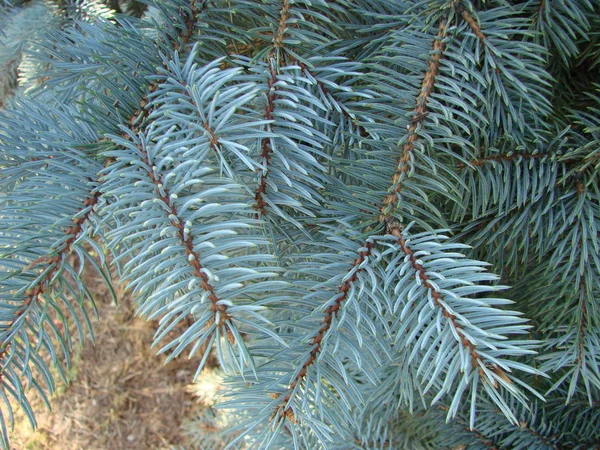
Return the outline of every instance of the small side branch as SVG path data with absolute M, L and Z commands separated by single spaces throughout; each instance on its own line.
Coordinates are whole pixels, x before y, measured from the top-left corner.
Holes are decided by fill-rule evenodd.
M 276 53 L 279 49 L 283 48 L 283 41 L 287 28 L 287 22 L 290 16 L 289 10 L 290 5 L 288 0 L 283 0 L 278 26 L 272 41 L 273 50 L 268 54 L 269 73 L 267 81 L 267 102 L 264 113 L 266 120 L 274 120 L 273 113 L 275 109 L 275 103 L 278 97 L 275 92 L 278 74 L 276 62 L 277 58 Z M 269 173 L 269 169 L 273 150 L 270 137 L 266 137 L 261 140 L 261 161 L 263 169 L 259 176 L 258 186 L 255 191 L 255 203 L 254 208 L 260 215 L 266 215 L 266 207 L 265 196 L 267 189 L 267 180 Z
M 560 447 L 557 445 L 550 439 L 542 435 L 537 431 L 531 428 L 527 422 L 519 422 L 519 427 L 527 432 L 531 435 L 538 439 L 546 445 L 551 448 L 556 450 L 560 450 Z M 556 435 L 555 439 L 558 437 Z
M 501 448 L 496 446 L 492 440 L 488 437 L 483 434 L 479 431 L 475 429 L 471 429 L 467 427 L 463 428 L 469 432 L 470 432 L 478 439 L 481 444 L 485 445 L 488 449 L 493 450 L 501 450 Z
M 430 283 L 430 279 L 425 269 L 407 242 L 403 234 L 403 227 L 397 220 L 387 220 L 386 223 L 387 232 L 397 238 L 397 242 L 404 254 L 409 258 L 411 266 L 420 280 L 423 287 L 428 290 L 434 304 L 440 308 L 444 317 L 453 329 L 461 346 L 468 350 L 471 360 L 471 369 L 477 369 L 482 380 L 489 381 L 489 378 L 485 376 L 484 367 L 493 372 L 501 379 L 511 384 L 510 379 L 504 370 L 495 364 L 485 362 L 477 351 L 476 345 L 467 338 L 462 327 L 458 322 L 456 315 L 451 311 L 443 300 L 442 294 Z M 492 380 L 493 387 L 497 389 L 498 385 L 496 380 Z
M 261 215 L 266 215 L 266 203 L 264 198 L 267 188 L 267 176 L 268 178 L 272 151 L 271 141 L 271 137 L 264 137 L 261 141 L 261 162 L 264 168 L 259 176 L 259 181 L 258 186 L 255 192 L 255 204 L 254 209 L 258 211 Z M 275 63 L 273 58 L 269 61 L 270 67 L 269 77 L 267 81 L 267 103 L 264 115 L 267 120 L 274 120 L 273 113 L 275 109 L 275 104 L 277 97 L 275 90 L 275 86 L 277 79 L 277 73 Z
M 65 229 L 64 233 L 69 236 L 63 243 L 53 256 L 46 255 L 30 263 L 24 270 L 43 265 L 47 267 L 46 274 L 25 292 L 25 296 L 22 300 L 21 306 L 17 309 L 13 318 L 3 329 L 4 332 L 13 328 L 21 316 L 26 315 L 31 305 L 40 300 L 45 293 L 51 288 L 53 278 L 61 268 L 61 264 L 71 252 L 73 244 L 82 234 L 85 222 L 88 220 L 93 212 L 94 206 L 98 203 L 101 193 L 92 191 L 89 197 L 84 198 L 82 210 L 87 210 L 84 215 L 75 214 L 70 226 Z M 0 342 L 0 361 L 2 361 L 9 350 L 12 340 Z M 0 365 L 0 383 L 5 365 Z
M 481 28 L 477 22 L 469 12 L 462 4 L 458 3 L 455 8 L 456 10 L 461 16 L 469 26 L 472 31 L 477 37 L 483 45 L 486 45 L 487 38 L 483 32 L 482 32 Z
M 494 443 L 493 438 L 484 434 L 480 431 L 474 428 L 469 427 L 465 420 L 464 420 L 459 417 L 455 417 L 454 420 L 465 431 L 474 435 L 478 440 L 478 442 L 486 446 L 490 450 L 504 450 L 504 447 L 499 447 Z M 438 409 L 445 412 L 448 412 L 449 408 L 445 406 L 439 406 Z
M 203 11 L 209 0 L 200 0 L 200 6 L 197 0 L 190 0 L 189 12 L 182 9 L 178 12 L 185 22 L 185 28 L 180 31 L 178 36 L 183 45 L 187 44 L 192 36 L 195 27 L 199 16 Z M 139 132 L 139 128 L 150 115 L 151 110 L 146 107 L 152 94 L 158 87 L 160 81 L 152 81 L 148 87 L 148 94 L 140 99 L 139 107 L 129 119 L 128 122 L 131 130 L 136 134 Z M 179 50 L 180 46 L 176 39 L 172 39 L 171 44 L 175 50 Z M 125 133 L 122 138 L 129 139 Z M 163 66 L 166 64 L 163 60 Z
M 402 149 L 402 153 L 397 163 L 397 169 L 392 178 L 392 187 L 388 190 L 388 195 L 384 198 L 383 205 L 380 210 L 380 219 L 382 222 L 391 216 L 396 202 L 397 194 L 402 190 L 402 182 L 410 168 L 411 155 L 415 148 L 415 144 L 419 138 L 418 131 L 428 114 L 427 107 L 427 102 L 434 89 L 436 78 L 439 72 L 440 62 L 443 57 L 445 46 L 443 40 L 446 35 L 447 29 L 445 19 L 440 22 L 438 33 L 434 41 L 432 55 L 426 72 L 422 81 L 420 91 L 416 99 L 416 104 L 407 133 L 408 137 Z
M 353 283 L 356 281 L 361 270 L 360 266 L 371 253 L 375 246 L 375 242 L 369 241 L 361 248 L 366 248 L 356 257 L 348 271 L 354 273 L 339 287 L 337 297 L 333 304 L 328 308 L 320 328 L 313 337 L 310 344 L 312 348 L 308 357 L 303 364 L 301 369 L 289 385 L 288 392 L 283 398 L 281 405 L 273 415 L 272 418 L 279 417 L 278 421 L 286 418 L 295 421 L 293 411 L 289 403 L 296 387 L 305 379 L 308 369 L 314 364 L 321 349 L 324 338 L 332 326 L 333 318 L 336 317 L 347 297 Z
M 495 442 L 499 440 L 501 436 L 490 436 L 477 429 L 471 428 L 464 422 L 466 421 L 456 418 L 456 422 L 463 426 L 464 430 L 474 435 L 478 440 L 478 442 L 484 445 L 491 450 L 504 450 L 506 447 L 500 446 Z M 533 436 L 544 444 L 550 448 L 557 450 L 561 448 L 555 444 L 560 437 L 556 435 L 553 435 L 549 438 L 544 436 L 532 428 L 528 422 L 521 420 L 518 424 L 519 429 L 524 431 Z M 447 410 L 447 408 L 439 408 L 443 410 Z
M 170 222 L 177 231 L 177 235 L 182 245 L 185 249 L 188 263 L 192 267 L 194 276 L 200 280 L 199 287 L 209 293 L 210 309 L 213 314 L 212 323 L 207 323 L 208 327 L 214 323 L 219 327 L 223 327 L 226 323 L 231 321 L 231 317 L 227 311 L 227 306 L 219 303 L 220 300 L 215 292 L 215 287 L 211 284 L 208 276 L 203 269 L 205 269 L 201 263 L 198 252 L 194 250 L 194 241 L 193 237 L 185 227 L 185 222 L 179 217 L 177 208 L 173 203 L 171 195 L 164 185 L 164 181 L 160 175 L 156 175 L 151 169 L 145 172 L 156 187 L 155 193 L 158 197 L 166 206 L 165 212 L 168 217 Z M 151 168 L 153 166 L 149 158 L 148 154 L 142 146 L 138 146 L 138 149 L 143 156 L 144 161 L 147 166 Z M 227 337 L 230 342 L 234 343 L 235 339 L 231 331 L 227 329 Z
M 588 352 L 585 347 L 585 344 L 589 330 L 590 325 L 588 322 L 588 284 L 591 285 L 593 283 L 588 278 L 589 273 L 586 269 L 580 278 L 578 289 L 578 310 L 577 317 L 575 322 L 577 327 L 576 346 L 576 356 L 573 364 L 578 367 L 578 372 L 584 372 L 586 363 L 586 355 Z M 581 237 L 577 245 L 579 248 L 579 260 L 581 261 L 583 255 L 581 248 L 585 245 Z M 584 264 L 588 267 L 590 264 L 589 258 Z
M 579 334 L 578 339 L 578 353 L 576 361 L 578 365 L 582 366 L 585 352 L 584 343 L 586 335 L 587 321 L 587 317 L 588 313 L 587 309 L 586 294 L 587 291 L 585 277 L 582 277 L 580 284 L 580 308 L 579 321 L 580 321 L 578 329 Z
M 182 41 L 184 45 L 188 43 L 192 35 L 199 15 L 202 10 L 205 6 L 208 0 L 202 0 L 200 6 L 197 5 L 197 0 L 192 0 L 190 4 L 190 13 L 181 14 L 185 17 L 185 31 L 182 31 L 181 36 Z
M 586 192 L 586 187 L 582 180 L 583 177 L 580 171 L 576 176 L 576 191 L 578 196 L 584 195 Z
M 280 13 L 280 18 L 277 30 L 273 38 L 273 43 L 274 47 L 279 48 L 283 48 L 283 41 L 285 33 L 287 29 L 287 22 L 289 19 L 290 14 L 289 13 L 290 5 L 288 0 L 282 0 L 282 7 Z

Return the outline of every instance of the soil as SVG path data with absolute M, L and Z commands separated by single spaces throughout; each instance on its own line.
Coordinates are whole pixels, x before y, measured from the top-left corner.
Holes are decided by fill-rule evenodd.
M 100 318 L 94 322 L 95 345 L 89 339 L 81 346 L 75 348 L 72 367 L 68 373 L 70 384 L 59 388 L 52 400 L 52 412 L 47 411 L 40 400 L 33 398 L 33 406 L 38 424 L 37 430 L 33 431 L 22 413 L 11 435 L 11 448 L 18 450 L 147 450 L 152 449 L 197 448 L 198 437 L 194 442 L 185 431 L 193 427 L 194 418 L 199 417 L 207 407 L 198 396 L 207 396 L 207 389 L 219 389 L 214 383 L 199 390 L 190 385 L 201 357 L 188 359 L 186 354 L 164 365 L 165 355 L 156 356 L 157 348 L 150 348 L 157 324 L 134 316 L 135 307 L 127 294 L 118 292 L 118 307 L 114 302 L 99 276 L 87 273 L 87 284 L 92 287 Z M 209 372 L 214 380 L 214 372 Z

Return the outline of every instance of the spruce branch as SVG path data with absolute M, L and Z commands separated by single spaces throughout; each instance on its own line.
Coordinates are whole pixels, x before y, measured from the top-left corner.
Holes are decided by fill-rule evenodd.
M 521 7 L 532 19 L 531 28 L 537 32 L 535 38 L 539 42 L 543 43 L 545 47 L 554 50 L 554 58 L 559 59 L 562 64 L 568 67 L 573 59 L 578 56 L 579 52 L 578 44 L 588 39 L 591 28 L 590 20 L 593 15 L 594 8 L 593 3 L 586 0 L 573 0 L 567 4 L 561 1 L 549 0 L 531 0 L 524 3 Z
M 94 303 L 79 277 L 86 261 L 90 262 L 103 277 L 107 278 L 94 258 L 80 243 L 83 239 L 97 251 L 97 245 L 87 236 L 98 229 L 94 221 L 101 196 L 93 179 L 97 165 L 92 162 L 82 166 L 83 153 L 78 149 L 67 148 L 64 141 L 71 142 L 73 138 L 62 130 L 50 139 L 41 135 L 36 127 L 32 130 L 24 126 L 22 135 L 3 138 L 3 146 L 12 144 L 20 150 L 16 154 L 26 169 L 17 177 L 11 176 L 11 164 L 3 165 L 3 171 L 12 182 L 12 187 L 2 194 L 2 256 L 1 261 L 2 282 L 0 292 L 2 316 L 0 339 L 0 379 L 2 383 L 1 396 L 9 415 L 1 414 L 2 444 L 7 447 L 6 420 L 12 421 L 12 407 L 8 397 L 13 397 L 22 407 L 31 424 L 35 426 L 35 418 L 25 390 L 31 388 L 38 392 L 43 402 L 48 405 L 47 393 L 55 390 L 54 376 L 50 373 L 50 365 L 54 366 L 61 378 L 66 382 L 65 367 L 69 367 L 73 325 L 83 342 L 84 334 L 83 322 L 91 330 L 85 299 L 89 299 L 93 309 Z M 20 113 L 32 119 L 42 111 L 52 117 L 48 107 L 38 111 L 23 103 L 23 110 L 11 115 L 7 112 L 1 118 L 3 129 L 14 120 L 21 121 Z M 85 130 L 75 125 L 73 130 L 80 145 L 89 138 Z M 75 269 L 70 261 L 71 254 L 79 257 L 80 270 Z M 46 148 L 40 153 L 33 151 L 41 141 Z M 76 180 L 71 179 L 64 185 L 64 177 L 73 176 Z M 104 263 L 101 250 L 97 256 Z M 58 122 L 67 118 L 57 115 Z
M 83 200 L 83 207 L 76 213 L 71 221 L 72 225 L 63 230 L 67 237 L 58 248 L 54 249 L 53 255 L 45 255 L 29 263 L 21 272 L 25 272 L 36 267 L 42 266 L 41 277 L 36 277 L 35 284 L 29 286 L 25 292 L 19 306 L 15 309 L 13 319 L 6 325 L 2 327 L 1 333 L 4 337 L 0 342 L 0 383 L 2 378 L 6 365 L 1 363 L 9 351 L 15 337 L 16 329 L 26 318 L 31 305 L 43 301 L 43 295 L 51 289 L 57 275 L 67 257 L 72 251 L 73 244 L 79 239 L 84 230 L 84 225 L 91 215 L 100 197 L 100 193 L 92 191 L 89 196 Z
M 323 94 L 334 102 L 336 106 L 336 109 L 340 110 L 344 118 L 350 120 L 356 128 L 356 132 L 360 137 L 365 138 L 369 135 L 364 125 L 360 124 L 355 114 L 351 113 L 348 108 L 343 102 L 336 98 L 327 86 L 308 65 L 301 61 L 294 61 L 307 75 L 316 80 L 317 86 Z
M 469 26 L 472 31 L 477 37 L 480 41 L 482 45 L 486 45 L 486 41 L 487 39 L 481 28 L 475 19 L 464 6 L 461 0 L 457 0 L 455 7 L 456 11 L 465 21 Z
M 209 0 L 200 0 L 200 2 L 197 0 L 191 0 L 189 6 L 189 10 L 180 13 L 184 20 L 185 26 L 185 30 L 182 30 L 180 37 L 183 45 L 187 44 L 191 38 L 193 33 L 196 28 L 198 18 L 201 13 L 207 4 Z M 174 44 L 174 49 L 178 51 L 178 49 Z
M 164 205 L 163 209 L 168 220 L 177 231 L 177 236 L 181 245 L 185 250 L 186 257 L 189 264 L 193 270 L 193 276 L 198 280 L 200 288 L 204 291 L 208 293 L 208 298 L 213 316 L 211 320 L 206 323 L 206 329 L 212 329 L 214 324 L 217 328 L 224 332 L 231 344 L 235 344 L 235 338 L 229 327 L 231 327 L 232 318 L 227 311 L 227 305 L 222 302 L 215 292 L 215 288 L 211 283 L 209 277 L 206 273 L 206 269 L 201 262 L 201 256 L 195 249 L 194 240 L 194 236 L 190 234 L 190 230 L 185 226 L 186 221 L 178 214 L 177 207 L 172 203 L 173 195 L 169 192 L 162 174 L 154 170 L 156 166 L 154 161 L 151 161 L 147 151 L 139 140 L 137 148 L 142 156 L 142 160 L 145 164 L 146 174 L 155 186 L 155 195 Z M 214 138 L 211 135 L 211 146 Z
M 279 16 L 280 16 L 278 25 L 277 29 L 273 38 L 273 46 L 277 49 L 281 49 L 283 46 L 284 37 L 288 26 L 288 21 L 290 17 L 290 6 L 289 0 L 282 0 L 282 5 Z
M 598 10 L 587 0 L 504 1 L 268 0 L 150 0 L 144 18 L 93 19 L 89 13 L 34 47 L 31 63 L 45 84 L 20 94 L 40 111 L 18 100 L 5 103 L 0 114 L 0 176 L 3 262 L 0 304 L 3 324 L 13 328 L 0 336 L 0 396 L 18 398 L 30 418 L 34 417 L 24 391 L 29 385 L 44 394 L 53 388 L 53 375 L 37 350 L 68 355 L 71 336 L 61 331 L 71 313 L 79 329 L 86 292 L 76 268 L 57 255 L 67 247 L 83 261 L 98 264 L 78 243 L 89 242 L 100 256 L 110 251 L 121 280 L 132 290 L 140 315 L 160 321 L 154 338 L 171 360 L 184 352 L 203 352 L 200 371 L 213 347 L 229 381 L 230 395 L 225 405 L 238 415 L 230 448 L 404 448 L 414 450 L 481 448 L 581 448 L 598 443 L 598 316 L 600 232 L 597 98 L 591 91 L 598 75 L 584 67 L 594 67 Z M 89 218 L 78 202 L 98 193 Z M 502 281 L 515 286 L 509 301 L 498 294 Z M 545 390 L 547 405 L 526 396 Z M 35 349 L 28 337 L 32 329 L 39 337 Z M 130 2 L 111 2 L 127 13 Z M 101 236 L 100 243 L 87 237 L 88 230 Z M 87 179 L 99 179 L 91 192 Z M 45 292 L 27 290 L 39 284 Z
M 473 434 L 478 441 L 479 442 L 486 446 L 486 448 L 490 449 L 491 450 L 504 450 L 504 448 L 502 447 L 497 447 L 494 443 L 490 438 L 490 437 L 483 434 L 476 429 L 471 429 L 467 426 L 463 429 L 466 431 Z
M 435 305 L 440 308 L 444 317 L 452 327 L 453 332 L 456 336 L 459 343 L 466 349 L 467 349 L 471 359 L 471 369 L 477 369 L 481 378 L 494 386 L 494 388 L 498 388 L 498 378 L 508 383 L 512 383 L 505 372 L 496 364 L 489 363 L 483 360 L 481 356 L 477 351 L 476 346 L 471 340 L 467 339 L 464 329 L 457 321 L 457 317 L 450 309 L 440 293 L 430 282 L 430 278 L 426 271 L 408 244 L 402 232 L 403 228 L 397 221 L 388 221 L 386 231 L 397 238 L 398 245 L 410 260 L 410 264 L 423 285 L 427 290 Z M 487 368 L 496 375 L 492 377 L 486 374 Z
M 547 334 L 546 342 L 547 352 L 538 358 L 542 363 L 542 369 L 555 372 L 560 371 L 562 376 L 551 386 L 550 391 L 557 389 L 563 383 L 568 382 L 567 400 L 573 397 L 578 379 L 582 379 L 590 404 L 594 401 L 594 391 L 600 388 L 600 378 L 593 372 L 598 366 L 598 360 L 593 349 L 598 337 L 598 320 L 595 314 L 589 314 L 596 309 L 595 300 L 598 293 L 597 277 L 600 272 L 600 263 L 597 257 L 600 235 L 598 226 L 600 214 L 597 201 L 591 193 L 577 187 L 564 199 L 571 216 L 572 223 L 562 228 L 563 232 L 555 238 L 555 242 L 560 243 L 566 240 L 575 243 L 574 248 L 564 249 L 560 247 L 549 251 L 547 264 L 541 265 L 547 278 L 561 279 L 563 288 L 558 292 L 542 289 L 535 295 L 530 296 L 533 303 L 541 311 L 538 316 L 541 321 L 540 331 Z M 551 312 L 554 308 L 559 308 L 564 312 L 561 317 L 554 316 Z M 573 210 L 578 211 L 581 217 L 574 216 Z M 543 311 L 550 305 L 550 312 Z M 546 304 L 542 303 L 546 298 Z
M 440 62 L 443 57 L 445 45 L 443 40 L 446 37 L 447 29 L 446 19 L 442 19 L 439 24 L 438 31 L 433 43 L 431 55 L 426 73 L 424 74 L 419 93 L 415 101 L 416 105 L 407 132 L 408 137 L 402 148 L 402 152 L 397 164 L 396 171 L 391 180 L 391 186 L 381 208 L 380 221 L 384 221 L 392 216 L 397 202 L 397 195 L 401 191 L 404 179 L 409 176 L 411 169 L 413 157 L 412 154 L 415 147 L 415 143 L 419 138 L 419 130 L 422 126 L 428 114 L 427 109 L 427 102 L 435 87 L 435 83 L 440 67 Z
M 502 446 L 498 446 L 495 438 L 492 433 L 486 433 L 476 428 L 470 427 L 468 422 L 464 420 L 460 417 L 455 417 L 451 423 L 452 425 L 456 424 L 460 427 L 461 431 L 473 436 L 476 438 L 477 442 L 483 445 L 490 450 L 506 450 L 506 448 Z M 440 406 L 439 409 L 446 412 L 448 411 L 448 407 Z
M 31 269 L 42 267 L 42 271 L 27 288 L 10 321 L 2 326 L 2 337 L 0 343 L 0 378 L 3 388 L 3 398 L 11 411 L 4 390 L 8 390 L 23 406 L 32 424 L 34 424 L 33 413 L 20 385 L 18 370 L 28 381 L 29 385 L 34 386 L 47 404 L 43 388 L 37 380 L 31 376 L 31 368 L 36 367 L 50 390 L 54 390 L 52 378 L 48 373 L 46 363 L 35 354 L 31 354 L 31 346 L 23 328 L 27 327 L 38 336 L 39 343 L 36 351 L 43 347 L 51 353 L 54 362 L 57 363 L 54 347 L 44 326 L 44 321 L 58 339 L 68 363 L 69 359 L 70 343 L 69 331 L 65 328 L 67 342 L 63 342 L 61 332 L 44 311 L 55 308 L 65 327 L 69 326 L 55 301 L 60 298 L 74 316 L 79 333 L 83 337 L 83 332 L 73 309 L 61 291 L 56 294 L 56 299 L 48 297 L 56 283 L 61 284 L 56 289 L 63 290 L 68 282 L 61 279 L 61 272 L 65 271 L 79 283 L 78 278 L 80 274 L 69 268 L 66 261 L 70 253 L 76 250 L 82 257 L 86 252 L 75 249 L 76 243 L 86 231 L 86 227 L 103 194 L 103 186 L 99 183 L 83 201 L 83 207 L 73 215 L 70 225 L 63 230 L 65 237 L 59 240 L 60 245 L 51 247 L 52 254 L 40 256 L 19 271 L 23 274 Z M 149 114 L 146 108 L 147 96 L 140 99 L 140 107 L 129 120 L 133 128 L 145 120 Z M 53 159 L 47 170 L 51 170 L 55 165 L 59 172 L 65 168 L 59 159 Z M 57 116 L 65 122 L 73 119 L 58 108 Z M 5 421 L 2 416 L 3 444 L 7 445 Z M 77 164 L 81 163 L 81 156 L 72 155 Z M 104 147 L 105 138 L 98 140 L 98 147 Z M 43 162 L 43 158 L 35 156 L 30 160 Z M 73 183 L 67 180 L 67 190 L 72 189 Z M 27 319 L 30 314 L 38 314 L 32 319 Z M 155 85 L 151 83 L 149 89 L 150 93 Z M 34 307 L 40 309 L 40 313 L 33 311 Z M 58 372 L 65 378 L 61 368 Z M 6 265 L 10 267 L 10 261 L 6 260 Z M 118 107 L 118 99 L 113 106 Z M 12 274 L 13 279 L 20 274 Z M 71 292 L 75 293 L 74 288 L 69 288 Z M 39 322 L 27 324 L 32 320 Z M 48 158 L 57 158 L 51 154 Z M 89 322 L 84 312 L 84 319 Z M 70 122 L 67 128 L 73 126 Z M 94 163 L 88 163 L 93 168 Z M 110 158 L 106 165 L 110 165 Z M 44 123 L 44 118 L 39 121 Z M 7 382 L 5 375 L 9 377 Z
M 483 445 L 490 450 L 506 450 L 516 447 L 510 438 L 506 440 L 506 431 L 500 433 L 496 430 L 490 429 L 483 432 L 477 428 L 473 429 L 469 428 L 468 423 L 458 418 L 454 420 L 459 424 L 463 425 L 463 429 L 467 434 L 471 434 L 476 438 L 477 442 Z M 560 450 L 563 448 L 555 443 L 558 441 L 557 436 L 555 436 L 551 439 L 544 436 L 538 431 L 534 429 L 525 421 L 522 420 L 517 424 L 520 434 L 527 433 L 532 439 L 522 438 L 528 446 L 535 445 L 544 447 L 541 448 L 552 450 Z M 523 448 L 523 443 L 518 443 L 522 445 L 518 448 Z
M 254 208 L 262 215 L 266 215 L 266 205 L 264 197 L 267 190 L 267 179 L 269 172 L 269 167 L 271 160 L 271 155 L 273 151 L 270 136 L 265 136 L 261 141 L 261 161 L 263 168 L 259 175 L 259 179 L 258 186 L 255 191 L 255 204 Z M 277 97 L 275 85 L 277 81 L 277 73 L 275 65 L 274 54 L 269 59 L 268 63 L 270 68 L 268 72 L 267 87 L 267 101 L 264 114 L 266 119 L 270 121 L 274 121 L 273 113 L 275 110 L 275 104 Z M 275 44 L 277 37 L 273 39 Z
M 485 84 L 490 87 L 485 93 L 486 100 L 481 106 L 493 129 L 492 138 L 499 138 L 506 134 L 512 135 L 519 140 L 526 139 L 526 135 L 536 135 L 539 128 L 537 118 L 550 114 L 550 91 L 551 81 L 548 73 L 544 71 L 545 59 L 545 49 L 534 41 L 526 44 L 528 48 L 512 46 L 510 37 L 523 36 L 525 43 L 533 34 L 528 28 L 530 22 L 516 17 L 519 12 L 507 7 L 502 7 L 469 12 L 462 4 L 458 2 L 457 11 L 477 40 L 470 43 L 473 61 L 473 65 L 485 80 Z M 504 26 L 505 20 L 498 20 L 499 16 L 514 22 L 515 26 L 510 28 Z M 537 119 L 532 123 L 522 123 L 525 115 Z M 469 38 L 465 35 L 464 42 L 468 42 Z M 486 27 L 493 31 L 488 34 Z M 518 101 L 519 107 L 514 106 Z
M 327 308 L 326 313 L 317 332 L 312 338 L 310 344 L 311 349 L 309 355 L 303 363 L 300 370 L 292 380 L 289 386 L 288 391 L 283 397 L 281 403 L 271 417 L 278 421 L 287 418 L 294 422 L 294 415 L 293 410 L 290 405 L 290 401 L 294 392 L 296 392 L 298 384 L 302 382 L 305 378 L 308 370 L 316 361 L 318 356 L 322 349 L 322 343 L 331 327 L 334 319 L 338 314 L 361 270 L 361 266 L 370 255 L 375 245 L 375 241 L 369 241 L 359 247 L 364 250 L 360 251 L 350 267 L 343 283 L 339 288 L 337 296 L 331 305 Z M 274 394 L 279 401 L 280 395 Z
M 171 39 L 170 44 L 174 50 L 185 55 L 185 47 L 191 38 L 193 33 L 196 28 L 200 15 L 208 4 L 208 0 L 189 0 L 188 4 L 180 6 L 178 13 L 185 26 L 184 28 L 180 30 L 177 36 Z M 151 110 L 146 108 L 159 83 L 156 79 L 156 75 L 147 77 L 150 81 L 146 94 L 140 100 L 139 107 L 130 118 L 128 122 L 134 132 L 138 131 L 137 124 L 141 125 L 151 115 Z M 167 60 L 162 58 L 163 64 L 163 68 L 167 67 Z M 182 50 L 179 46 L 183 46 Z M 158 74 L 159 77 L 163 74 Z

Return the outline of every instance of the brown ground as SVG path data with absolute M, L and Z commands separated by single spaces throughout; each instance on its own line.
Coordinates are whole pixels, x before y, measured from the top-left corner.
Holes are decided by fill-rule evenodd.
M 76 347 L 70 374 L 71 384 L 67 387 L 61 386 L 52 403 L 52 412 L 48 412 L 38 400 L 33 401 L 39 428 L 33 432 L 25 419 L 19 420 L 11 436 L 11 448 L 18 450 L 146 450 L 180 448 L 198 448 L 193 440 L 186 438 L 184 430 L 190 428 L 189 420 L 207 409 L 198 400 L 198 395 L 206 395 L 206 379 L 204 388 L 189 388 L 200 358 L 189 360 L 185 354 L 164 366 L 165 355 L 156 356 L 157 348 L 150 349 L 156 324 L 133 316 L 134 307 L 128 297 L 121 293 L 118 307 L 113 304 L 108 291 L 99 280 L 90 279 L 87 286 L 94 286 L 95 296 L 100 316 L 94 327 L 96 342 L 95 347 L 89 339 L 82 348 Z

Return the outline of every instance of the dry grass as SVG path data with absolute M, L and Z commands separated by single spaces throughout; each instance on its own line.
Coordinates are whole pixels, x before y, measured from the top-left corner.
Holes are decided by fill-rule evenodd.
M 176 445 L 190 448 L 194 447 L 183 431 L 182 425 L 198 415 L 205 406 L 195 400 L 190 384 L 200 358 L 190 360 L 183 356 L 164 366 L 165 356 L 156 356 L 156 349 L 150 349 L 156 324 L 134 317 L 134 307 L 128 297 L 121 293 L 118 307 L 113 304 L 107 289 L 90 273 L 86 285 L 94 287 L 100 318 L 94 325 L 96 344 L 86 341 L 84 347 L 76 350 L 73 360 L 73 367 L 69 375 L 71 382 L 68 387 L 61 388 L 52 401 L 52 412 L 47 412 L 39 400 L 33 401 L 39 428 L 33 432 L 25 419 L 19 420 L 12 435 L 12 448 L 22 450 L 71 450 L 166 449 Z

